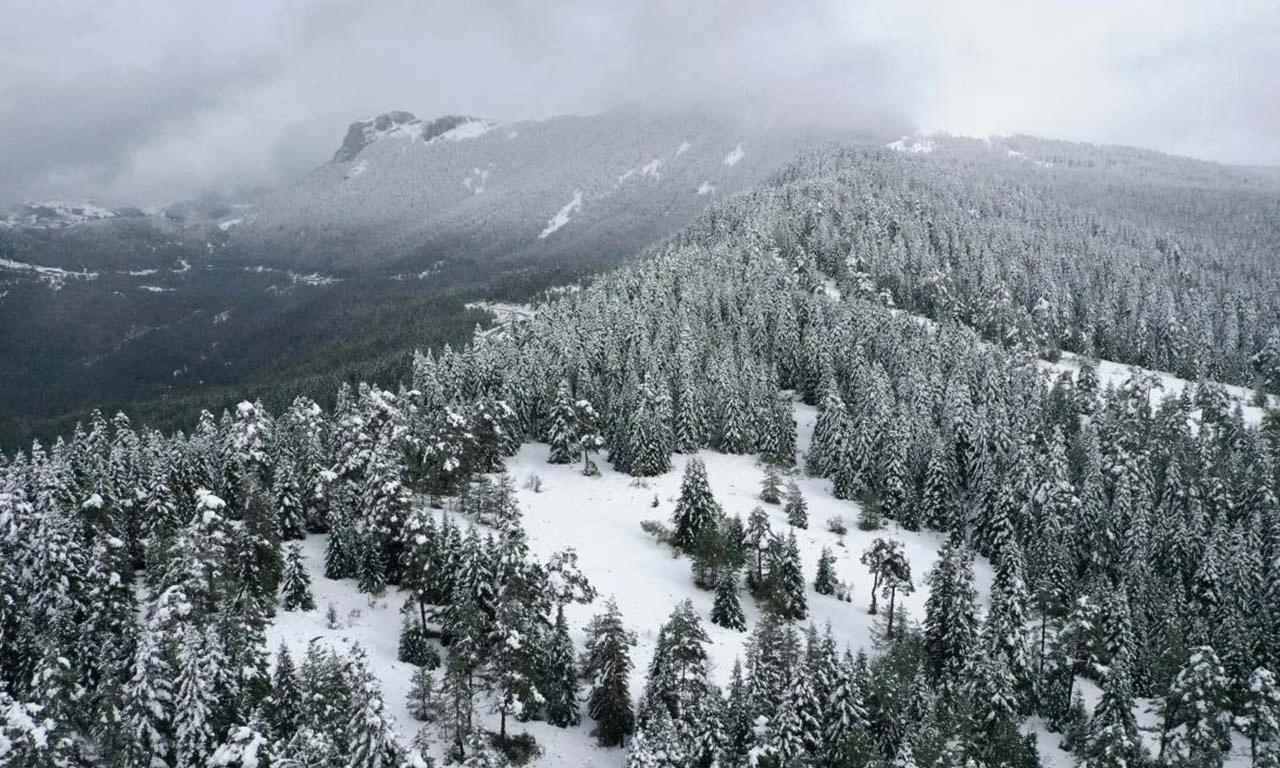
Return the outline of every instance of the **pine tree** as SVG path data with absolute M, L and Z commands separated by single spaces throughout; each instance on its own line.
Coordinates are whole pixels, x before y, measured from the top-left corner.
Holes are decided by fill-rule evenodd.
M 398 643 L 397 660 L 422 667 L 433 667 L 439 665 L 439 656 L 432 647 L 428 639 L 420 617 L 414 609 L 403 611 L 402 625 Z
M 793 481 L 788 484 L 784 509 L 789 525 L 802 529 L 808 529 L 808 513 L 807 504 L 797 484 Z
M 578 456 L 580 436 L 577 421 L 577 412 L 572 401 L 568 379 L 561 379 L 557 389 L 554 404 L 549 415 L 547 438 L 550 448 L 548 462 L 554 464 L 566 464 L 574 462 Z
M 1166 749 L 1179 759 L 1201 765 L 1220 767 L 1229 744 L 1231 718 L 1229 684 L 1216 654 L 1210 646 L 1192 648 L 1186 662 L 1171 684 L 1164 703 L 1164 719 L 1159 759 L 1164 760 Z
M 295 544 L 288 548 L 284 569 L 281 579 L 282 603 L 284 610 L 289 611 L 299 610 L 304 611 L 310 611 L 316 608 L 310 585 L 310 579 L 302 559 L 300 548 Z
M 282 643 L 278 651 L 270 696 L 267 703 L 267 718 L 271 728 L 271 734 L 276 742 L 285 743 L 291 740 L 302 724 L 303 718 L 303 702 L 296 668 L 286 646 Z
M 591 680 L 588 698 L 588 714 L 597 722 L 593 733 L 601 746 L 619 746 L 635 729 L 635 720 L 629 690 L 629 677 L 632 667 L 629 650 L 635 643 L 634 635 L 624 628 L 616 603 L 611 599 L 606 604 L 605 612 L 593 618 L 589 628 L 582 668 L 583 676 Z
M 761 485 L 760 500 L 768 504 L 779 504 L 782 500 L 782 493 L 781 480 L 777 470 L 771 466 L 767 466 L 765 470 L 765 475 Z
M 773 547 L 769 577 L 769 607 L 776 615 L 787 621 L 802 621 L 808 616 L 806 593 L 806 588 L 797 540 L 794 533 L 790 533 L 784 543 Z
M 407 708 L 412 717 L 420 721 L 431 721 L 435 715 L 439 703 L 437 699 L 438 694 L 435 674 L 433 670 L 423 667 L 418 667 L 413 670 L 410 689 L 407 698 Z
M 1280 754 L 1280 688 L 1273 672 L 1260 666 L 1251 673 L 1244 694 L 1243 716 L 1240 721 L 1243 732 L 1249 737 L 1251 759 L 1254 765 L 1259 765 L 1268 760 L 1274 761 Z
M 200 768 L 215 749 L 217 740 L 214 720 L 219 704 L 213 676 L 221 670 L 214 647 L 218 640 L 213 631 L 203 634 L 193 626 L 187 626 L 182 636 L 174 704 L 175 763 L 178 768 Z
M 929 588 L 924 626 L 924 648 L 928 668 L 934 681 L 946 692 L 953 694 L 965 678 L 965 671 L 977 640 L 977 596 L 974 588 L 971 558 L 964 546 L 948 542 L 940 552 L 937 563 L 926 579 Z
M 576 726 L 581 720 L 577 700 L 578 687 L 574 648 L 562 609 L 558 613 L 546 662 L 544 693 L 547 722 L 558 727 Z
M 712 623 L 730 629 L 741 631 L 746 631 L 746 620 L 741 607 L 738 594 L 738 575 L 736 570 L 726 570 L 720 576 L 718 581 L 713 605 L 710 617 Z
M 827 595 L 834 595 L 838 584 L 834 569 L 835 558 L 829 547 L 823 547 L 817 565 L 817 569 L 814 584 L 814 589 L 818 594 Z
M 700 533 L 716 524 L 722 513 L 710 490 L 704 463 L 695 457 L 688 460 L 683 478 L 680 495 L 673 516 L 674 531 L 671 540 L 674 547 L 687 552 L 691 551 Z
M 659 630 L 639 713 L 642 725 L 651 717 L 656 709 L 663 709 L 669 714 L 677 729 L 684 733 L 692 723 L 692 716 L 710 689 L 707 651 L 705 647 L 709 640 L 690 601 L 685 600 L 674 609 L 668 620 Z

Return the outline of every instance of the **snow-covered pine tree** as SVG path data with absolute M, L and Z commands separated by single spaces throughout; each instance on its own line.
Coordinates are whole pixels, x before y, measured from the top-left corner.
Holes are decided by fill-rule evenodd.
M 697 538 L 703 531 L 716 525 L 722 514 L 719 504 L 715 500 L 709 486 L 705 465 L 698 457 L 692 457 L 687 463 L 682 481 L 680 495 L 673 514 L 673 523 L 674 529 L 671 541 L 673 546 L 683 551 L 691 551 Z
M 282 606 L 287 611 L 308 611 L 316 609 L 311 589 L 311 582 L 301 555 L 300 547 L 293 545 L 288 548 L 281 580 Z
M 562 378 L 558 386 L 553 406 L 549 415 L 546 439 L 550 446 L 548 462 L 554 464 L 566 464 L 574 462 L 578 457 L 580 436 L 577 421 L 577 410 L 571 394 L 568 380 Z
M 835 593 L 838 582 L 834 569 L 835 558 L 829 547 L 823 547 L 817 565 L 814 586 L 816 593 L 824 595 L 831 595 Z
M 767 466 L 765 470 L 765 475 L 761 483 L 761 491 L 759 496 L 760 500 L 768 504 L 779 504 L 782 500 L 782 490 L 781 479 L 777 470 L 771 466 Z
M 629 677 L 632 667 L 630 648 L 635 645 L 635 636 L 623 626 L 621 615 L 614 600 L 610 599 L 606 604 L 604 613 L 594 617 L 589 626 L 582 667 L 582 675 L 590 681 L 587 712 L 597 722 L 593 734 L 601 746 L 620 746 L 635 729 L 635 719 L 629 689 Z
M 785 501 L 784 509 L 789 525 L 802 529 L 808 529 L 808 511 L 807 504 L 797 484 L 793 481 L 788 483 Z
M 1164 760 L 1167 752 L 1177 759 L 1200 765 L 1221 767 L 1229 745 L 1231 722 L 1229 681 L 1212 647 L 1200 646 L 1191 649 L 1188 658 L 1172 682 L 1164 701 L 1159 760 Z
M 722 571 L 717 584 L 716 591 L 710 618 L 713 623 L 726 628 L 741 631 L 746 631 L 746 620 L 741 607 L 738 592 L 738 574 L 736 569 Z
M 574 648 L 563 610 L 559 610 L 549 646 L 545 655 L 544 691 L 546 719 L 551 724 L 561 728 L 576 725 L 581 721 L 578 703 L 578 679 Z
M 973 584 L 972 561 L 968 549 L 949 541 L 940 552 L 937 562 L 926 578 L 929 590 L 926 606 L 923 641 L 927 667 L 933 680 L 945 694 L 954 695 L 966 680 L 966 671 L 978 638 L 977 594 Z

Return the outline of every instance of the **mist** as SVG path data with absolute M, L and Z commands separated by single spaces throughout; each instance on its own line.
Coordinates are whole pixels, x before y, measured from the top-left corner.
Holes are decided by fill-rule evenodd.
M 837 1 L 645 3 L 556 0 L 541 3 L 353 2 L 346 0 L 230 0 L 216 4 L 174 4 L 151 0 L 93 4 L 56 0 L 0 8 L 0 204 L 49 197 L 94 199 L 107 204 L 151 205 L 201 194 L 283 184 L 330 158 L 351 121 L 392 109 L 407 109 L 423 117 L 460 112 L 504 121 L 596 112 L 632 103 L 654 107 L 733 109 L 753 120 L 821 122 L 878 132 L 940 131 L 970 135 L 1022 132 L 1067 139 L 1130 144 L 1231 163 L 1280 164 L 1279 12 L 1268 2 L 1147 2 L 915 3 Z

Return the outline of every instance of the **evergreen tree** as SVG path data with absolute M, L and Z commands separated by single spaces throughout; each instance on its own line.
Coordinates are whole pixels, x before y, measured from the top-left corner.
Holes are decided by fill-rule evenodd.
M 784 511 L 787 517 L 788 525 L 805 530 L 808 526 L 808 515 L 807 504 L 797 484 L 793 481 L 788 484 Z
M 1229 743 L 1231 721 L 1229 683 L 1216 654 L 1210 646 L 1192 648 L 1186 662 L 1171 684 L 1164 702 L 1164 718 L 1159 759 L 1163 760 L 1167 751 L 1180 760 L 1203 766 L 1221 766 Z
M 807 607 L 806 588 L 797 540 L 794 533 L 790 533 L 784 543 L 780 542 L 771 549 L 771 564 L 769 576 L 769 596 L 768 605 L 771 611 L 786 621 L 803 621 L 808 615 Z
M 558 612 L 550 647 L 547 652 L 545 679 L 546 720 L 557 727 L 566 727 L 579 724 L 580 718 L 577 698 L 578 688 L 574 649 L 567 622 L 562 610 Z
M 568 379 L 561 379 L 549 417 L 547 440 L 550 446 L 548 462 L 554 464 L 567 464 L 575 461 L 579 453 L 580 436 L 577 421 L 577 411 L 571 396 Z
M 765 475 L 761 485 L 760 500 L 768 504 L 779 504 L 782 500 L 782 492 L 781 479 L 776 469 L 771 466 L 767 466 L 765 470 Z
M 635 720 L 629 690 L 629 677 L 632 667 L 629 650 L 635 643 L 634 635 L 625 628 L 615 602 L 611 599 L 606 604 L 605 612 L 594 617 L 589 627 L 582 669 L 583 676 L 590 680 L 587 713 L 597 722 L 593 733 L 601 746 L 619 746 L 635 729 Z
M 1280 688 L 1273 672 L 1260 666 L 1251 673 L 1244 694 L 1243 716 L 1240 723 L 1243 731 L 1249 738 L 1251 759 L 1255 766 L 1262 764 L 1275 765 L 1274 761 L 1280 756 Z
M 954 693 L 965 679 L 967 666 L 977 640 L 977 609 L 970 554 L 963 546 L 948 542 L 941 551 L 937 563 L 926 579 L 929 589 L 926 605 L 923 640 L 927 666 L 934 681 L 947 693 Z
M 720 576 L 717 586 L 710 618 L 713 623 L 726 628 L 741 631 L 746 631 L 746 620 L 741 607 L 738 594 L 738 575 L 736 570 L 726 570 Z
M 695 457 L 688 460 L 682 482 L 680 495 L 673 516 L 674 529 L 671 542 L 676 548 L 687 552 L 692 549 L 698 536 L 705 530 L 716 525 L 722 513 L 709 488 L 705 466 L 701 460 Z
M 823 547 L 817 565 L 817 569 L 814 584 L 814 589 L 818 594 L 831 595 L 835 593 L 838 582 L 834 570 L 835 558 L 829 547 Z
M 289 547 L 281 580 L 281 589 L 283 597 L 282 603 L 284 610 L 289 611 L 299 610 L 304 611 L 310 611 L 316 608 L 310 585 L 310 579 L 303 562 L 300 549 L 296 544 Z
M 271 735 L 277 743 L 286 743 L 294 737 L 303 722 L 303 701 L 296 667 L 286 647 L 282 643 L 278 651 L 272 682 L 272 690 L 267 703 L 267 718 L 271 728 Z

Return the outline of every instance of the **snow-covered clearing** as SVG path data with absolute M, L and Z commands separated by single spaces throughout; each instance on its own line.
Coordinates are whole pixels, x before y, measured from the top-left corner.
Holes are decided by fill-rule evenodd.
M 217 225 L 220 230 L 225 232 L 242 223 L 243 219 L 241 218 L 235 218 L 220 222 Z M 358 175 L 354 168 L 348 175 Z M 360 165 L 362 165 L 367 169 L 367 164 L 362 161 Z
M 572 199 L 559 210 L 548 222 L 546 226 L 539 235 L 539 239 L 544 239 L 561 228 L 570 221 L 570 214 L 581 211 L 582 199 L 582 195 L 581 190 L 575 190 Z
M 1110 385 L 1119 386 L 1136 374 L 1148 374 L 1155 378 L 1157 385 L 1151 392 L 1151 400 L 1154 407 L 1167 397 L 1180 395 L 1185 388 L 1193 383 L 1169 373 L 1130 366 L 1106 360 L 1093 361 L 1100 385 L 1104 388 Z M 1241 406 L 1245 422 L 1257 426 L 1265 414 L 1263 409 L 1254 404 L 1254 391 L 1248 388 L 1234 385 L 1216 385 L 1222 387 L 1229 397 Z M 1061 359 L 1056 363 L 1040 360 L 1041 368 L 1057 376 L 1064 373 L 1075 377 L 1084 359 L 1072 353 L 1063 353 Z M 1269 401 L 1271 408 L 1280 407 L 1280 399 L 1270 395 Z
M 680 156 L 691 148 L 691 144 L 686 141 L 680 144 L 675 153 L 674 157 L 678 157 Z
M 737 164 L 745 155 L 743 145 L 740 141 L 725 157 L 723 160 L 723 164 L 731 167 Z
M 688 558 L 679 558 L 639 528 L 642 520 L 670 520 L 688 456 L 674 455 L 671 472 L 641 481 L 611 470 L 602 460 L 600 478 L 583 477 L 577 465 L 547 465 L 548 446 L 528 443 L 506 465 L 514 479 L 532 551 L 541 559 L 570 546 L 578 552 L 579 564 L 601 596 L 593 606 L 570 605 L 567 613 L 578 648 L 585 642 L 585 625 L 610 596 L 616 599 L 626 623 L 638 635 L 630 691 L 639 696 L 659 628 L 680 600 L 691 599 L 709 636 L 713 679 L 725 684 L 735 658 L 741 655 L 748 635 L 710 624 L 713 594 L 694 587 Z M 856 530 L 857 503 L 834 499 L 828 481 L 797 475 L 795 479 L 809 503 L 810 528 L 796 531 L 808 583 L 812 581 L 821 548 L 830 547 L 837 557 L 837 576 L 851 587 L 852 603 L 807 592 L 810 618 L 819 628 L 829 623 L 837 640 L 854 648 L 871 648 L 874 617 L 867 613 L 872 579 L 857 559 L 876 537 L 900 540 L 910 560 L 917 592 L 900 599 L 912 620 L 920 620 L 927 595 L 923 580 L 944 540 L 938 533 L 902 531 L 890 522 L 883 530 L 868 532 Z M 355 580 L 334 581 L 323 578 L 325 536 L 310 536 L 302 547 L 312 579 L 317 609 L 306 613 L 279 613 L 267 636 L 272 648 L 284 641 L 297 656 L 313 638 L 338 648 L 357 642 L 366 650 L 400 735 L 408 741 L 420 729 L 405 707 L 412 667 L 396 660 L 403 597 L 393 591 L 376 600 L 357 592 Z M 746 517 L 756 505 L 767 509 L 774 531 L 790 531 L 781 507 L 765 505 L 757 499 L 763 470 L 755 457 L 701 452 L 715 497 L 727 514 Z M 577 728 L 559 729 L 540 722 L 514 725 L 533 734 L 544 751 L 537 766 L 623 766 L 626 751 L 596 747 L 589 720 Z M 810 440 L 817 411 L 802 405 L 797 406 L 798 440 L 803 448 Z M 976 562 L 976 586 L 985 600 L 992 576 L 987 562 Z M 850 530 L 843 538 L 826 530 L 827 518 L 842 517 Z M 743 608 L 752 626 L 759 619 L 760 611 L 743 590 Z M 331 604 L 339 618 L 337 629 L 327 627 L 325 615 Z M 531 474 L 541 478 L 540 493 L 524 487 Z M 483 715 L 485 727 L 497 728 L 497 715 Z
M 704 180 L 698 188 L 697 191 L 697 195 L 714 194 L 716 191 L 716 186 L 707 181 Z

